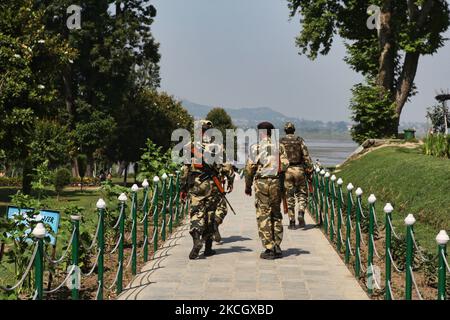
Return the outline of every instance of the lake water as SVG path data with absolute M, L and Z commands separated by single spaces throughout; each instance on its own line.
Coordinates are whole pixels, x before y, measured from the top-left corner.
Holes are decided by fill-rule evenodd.
M 351 153 L 359 146 L 351 140 L 327 140 L 309 139 L 305 139 L 305 141 L 312 159 L 314 161 L 318 158 L 323 166 L 333 166 L 341 163 L 346 160 Z

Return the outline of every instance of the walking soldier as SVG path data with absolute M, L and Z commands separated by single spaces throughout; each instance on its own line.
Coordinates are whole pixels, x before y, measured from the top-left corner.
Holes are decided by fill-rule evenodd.
M 204 256 L 214 256 L 215 252 L 212 248 L 213 236 L 216 222 L 215 215 L 217 209 L 224 197 L 222 191 L 223 187 L 220 183 L 219 176 L 224 175 L 228 181 L 228 191 L 232 190 L 234 171 L 228 172 L 227 167 L 222 165 L 220 162 L 206 163 L 205 158 L 213 159 L 212 153 L 220 152 L 221 148 L 216 144 L 211 143 L 205 134 L 207 130 L 211 129 L 213 125 L 210 121 L 200 120 L 202 141 L 194 142 L 191 149 L 193 155 L 191 163 L 183 165 L 180 178 L 181 186 L 182 198 L 186 198 L 188 194 L 191 202 L 190 209 L 190 233 L 193 239 L 193 247 L 189 255 L 189 259 L 196 259 L 205 242 L 205 247 Z
M 282 258 L 282 251 L 280 247 L 283 236 L 283 230 L 281 208 L 280 209 L 282 195 L 280 182 L 282 174 L 287 168 L 289 163 L 285 153 L 284 147 L 280 145 L 276 137 L 272 137 L 274 126 L 268 122 L 263 122 L 258 125 L 259 133 L 259 140 L 258 144 L 251 146 L 250 155 L 245 168 L 245 192 L 247 196 L 252 196 L 252 186 L 254 183 L 255 189 L 255 204 L 259 236 L 265 249 L 260 256 L 263 259 Z
M 289 122 L 285 124 L 285 130 L 286 136 L 281 139 L 281 143 L 285 148 L 287 156 L 289 160 L 289 166 L 285 174 L 285 179 L 284 183 L 286 192 L 288 208 L 289 224 L 289 229 L 295 229 L 295 213 L 296 201 L 299 207 L 298 216 L 299 227 L 301 228 L 305 226 L 304 214 L 307 206 L 307 202 L 308 194 L 306 180 L 311 173 L 313 168 L 313 164 L 307 148 L 303 139 L 295 134 L 295 127 L 293 123 Z

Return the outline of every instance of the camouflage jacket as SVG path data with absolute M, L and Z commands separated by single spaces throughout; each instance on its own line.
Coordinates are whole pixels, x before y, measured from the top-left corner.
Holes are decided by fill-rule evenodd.
M 209 156 L 208 153 L 212 150 L 220 153 L 223 149 L 220 145 L 214 144 L 201 143 L 201 148 L 203 151 L 203 157 L 198 156 L 197 162 L 195 162 L 195 156 L 192 154 L 192 159 L 190 164 L 185 164 L 182 166 L 180 178 L 181 190 L 183 192 L 188 192 L 198 180 L 195 178 L 211 172 L 211 169 L 217 173 L 217 177 L 224 183 L 227 182 L 228 186 L 233 185 L 235 173 L 232 164 L 228 163 L 221 163 L 222 157 L 218 157 L 216 162 L 209 164 L 205 159 Z M 211 177 L 209 178 L 213 192 L 218 190 Z
M 288 134 L 282 138 L 280 142 L 285 148 L 287 156 L 291 165 L 298 165 L 303 166 L 304 169 L 308 171 L 313 168 L 313 163 L 310 157 L 308 149 L 303 139 L 296 135 L 292 134 Z
M 277 178 L 288 169 L 289 163 L 284 146 L 278 143 L 273 143 L 270 138 L 266 138 L 251 147 L 250 152 L 245 168 L 245 179 L 247 187 L 252 185 L 254 179 L 263 178 Z

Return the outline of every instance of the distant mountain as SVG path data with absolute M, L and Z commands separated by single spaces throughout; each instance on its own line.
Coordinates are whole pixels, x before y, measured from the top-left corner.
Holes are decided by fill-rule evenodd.
M 241 108 L 237 109 L 224 107 L 225 111 L 229 114 L 236 126 L 243 128 L 255 127 L 259 123 L 263 121 L 270 121 L 278 128 L 283 128 L 284 124 L 289 121 L 294 123 L 302 135 L 306 137 L 327 138 L 349 138 L 349 131 L 350 123 L 344 122 L 327 122 L 306 120 L 287 116 L 268 107 L 250 108 Z M 195 103 L 187 100 L 182 100 L 182 104 L 195 119 L 200 119 L 206 117 L 207 113 L 214 107 Z

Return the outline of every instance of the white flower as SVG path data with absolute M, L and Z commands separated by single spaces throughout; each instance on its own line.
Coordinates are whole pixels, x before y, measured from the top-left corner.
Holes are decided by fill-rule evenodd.
M 40 44 L 45 44 L 45 40 L 42 39 L 37 42 Z
M 22 57 L 18 54 L 14 54 L 14 57 L 16 58 L 20 58 Z
M 37 86 L 39 87 L 38 88 L 42 90 L 45 89 L 45 86 L 41 84 Z
M 72 64 L 75 62 L 71 59 L 69 59 L 69 63 Z

